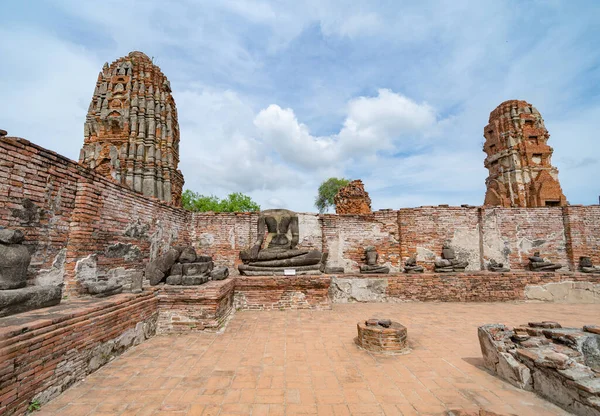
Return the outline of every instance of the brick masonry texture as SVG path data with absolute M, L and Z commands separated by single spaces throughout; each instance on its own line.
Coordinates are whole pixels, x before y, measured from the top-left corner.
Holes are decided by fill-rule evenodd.
M 458 258 L 462 260 L 469 260 L 468 270 L 481 270 L 480 253 L 480 241 L 479 210 L 475 207 L 470 208 L 454 207 L 421 207 L 415 208 L 399 209 L 398 214 L 398 219 L 400 239 L 400 251 L 403 260 L 415 255 L 419 264 L 433 272 L 435 256 L 440 256 L 443 244 L 448 241 L 455 250 Z
M 387 281 L 386 296 L 388 301 L 433 301 L 456 302 L 488 302 L 526 300 L 524 289 L 528 286 L 567 281 L 587 282 L 591 280 L 599 281 L 598 276 L 594 277 L 581 273 L 553 273 L 513 272 L 503 273 L 481 272 L 472 272 L 468 273 L 453 273 L 449 274 L 437 273 L 381 275 Z M 355 276 L 355 278 L 363 278 L 363 276 Z M 352 276 L 343 276 L 348 279 Z
M 76 264 L 91 255 L 95 255 L 97 279 L 104 279 L 118 271 L 143 270 L 145 264 L 172 245 L 194 245 L 200 253 L 212 255 L 216 265 L 229 267 L 232 275 L 236 275 L 240 251 L 256 240 L 257 213 L 193 213 L 167 205 L 155 198 L 146 197 L 117 184 L 66 158 L 19 138 L 0 138 L 0 225 L 22 230 L 31 253 L 30 284 L 53 271 L 62 273 L 65 295 L 78 297 L 82 292 L 76 270 Z M 364 248 L 373 245 L 379 253 L 379 264 L 388 266 L 393 273 L 402 271 L 403 261 L 416 254 L 418 263 L 432 272 L 435 256 L 440 256 L 443 243 L 449 242 L 460 259 L 469 260 L 468 272 L 483 270 L 491 258 L 504 263 L 514 271 L 526 270 L 528 257 L 537 251 L 552 261 L 566 266 L 561 271 L 576 270 L 580 255 L 590 256 L 595 264 L 600 264 L 600 205 L 534 208 L 462 207 L 439 206 L 382 210 L 365 215 L 299 214 L 300 232 L 299 248 L 315 248 L 329 253 L 328 265 L 345 267 L 346 272 L 355 273 L 364 262 Z M 67 253 L 63 267 L 56 265 L 62 251 Z
M 37 311 L 29 312 L 0 319 L 0 415 L 24 414 L 33 399 L 43 404 L 127 349 L 154 335 L 156 324 L 158 301 L 153 291 L 137 295 L 123 294 L 104 300 L 82 300 Z
M 0 139 L 0 225 L 21 230 L 25 233 L 25 243 L 32 253 L 32 263 L 29 270 L 32 282 L 39 276 L 51 270 L 54 262 L 61 250 L 66 250 L 66 261 L 64 267 L 64 294 L 71 296 L 81 294 L 81 288 L 77 280 L 75 268 L 77 261 L 96 253 L 99 278 L 120 267 L 141 270 L 146 262 L 165 250 L 171 245 L 190 243 L 189 225 L 192 215 L 184 210 L 172 207 L 156 199 L 142 196 L 95 173 L 64 157 L 35 145 L 23 139 L 9 137 Z M 119 243 L 125 245 L 129 252 L 110 251 Z
M 538 251 L 552 262 L 568 266 L 573 261 L 568 257 L 566 236 L 564 224 L 569 222 L 569 216 L 565 209 L 555 208 L 492 208 L 482 210 L 483 246 L 483 256 L 485 263 L 491 259 L 511 265 L 511 270 L 526 270 L 529 262 L 528 258 L 533 252 Z M 598 243 L 598 237 L 594 237 Z
M 391 326 L 387 328 L 376 326 L 368 326 L 363 320 L 357 324 L 357 329 L 358 335 L 356 339 L 357 344 L 363 348 L 372 352 L 388 354 L 407 352 L 408 345 L 407 338 L 407 329 L 403 325 L 393 322 Z
M 290 276 L 272 277 L 250 276 L 237 276 L 235 280 L 235 309 L 248 310 L 310 309 L 329 309 L 331 305 L 328 295 L 331 279 L 326 276 L 302 276 L 294 277 Z
M 227 279 L 222 281 L 213 281 L 201 286 L 161 286 L 158 292 L 159 306 L 158 333 L 181 333 L 193 331 L 214 330 L 221 328 L 233 310 L 233 299 L 234 279 Z
M 369 215 L 345 215 L 341 216 L 327 214 L 322 216 L 323 251 L 329 251 L 328 265 L 340 267 L 344 267 L 346 272 L 358 272 L 360 266 L 366 264 L 365 251 L 366 246 L 374 246 L 379 254 L 379 264 L 389 266 L 391 272 L 401 271 L 398 220 L 398 211 L 386 210 L 375 212 Z

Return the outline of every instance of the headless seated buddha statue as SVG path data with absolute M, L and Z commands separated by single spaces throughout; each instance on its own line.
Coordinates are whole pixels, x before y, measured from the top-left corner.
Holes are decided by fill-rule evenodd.
M 386 274 L 390 271 L 389 267 L 382 266 L 378 265 L 378 253 L 375 247 L 369 245 L 365 250 L 366 265 L 360 266 L 360 273 L 377 274 Z
M 579 269 L 581 272 L 588 273 L 600 273 L 600 266 L 594 266 L 591 257 L 585 256 L 581 256 L 580 258 Z
M 319 250 L 298 249 L 299 233 L 298 217 L 294 212 L 284 209 L 262 210 L 258 222 L 258 232 L 257 239 L 253 246 L 240 252 L 240 259 L 245 263 L 239 266 L 239 270 L 242 275 L 282 275 L 285 269 L 295 269 L 297 274 L 317 274 L 327 258 Z
M 530 263 L 529 262 L 530 270 L 535 271 L 555 271 L 563 267 L 561 264 L 555 264 L 546 260 L 540 256 L 540 252 L 535 252 L 533 257 L 529 257 Z

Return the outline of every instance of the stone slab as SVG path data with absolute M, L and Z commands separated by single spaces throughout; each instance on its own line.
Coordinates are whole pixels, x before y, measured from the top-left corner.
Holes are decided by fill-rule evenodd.
M 12 315 L 36 309 L 57 305 L 60 303 L 62 295 L 62 286 L 49 286 L 45 287 L 35 286 L 25 287 L 25 288 L 10 290 L 4 290 L 0 291 L 0 317 Z

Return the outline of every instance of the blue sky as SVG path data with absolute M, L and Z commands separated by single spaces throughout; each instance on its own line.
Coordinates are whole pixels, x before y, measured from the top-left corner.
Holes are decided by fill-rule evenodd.
M 600 3 L 596 1 L 347 1 L 330 0 L 284 1 L 221 0 L 217 1 L 3 1 L 0 5 L 3 23 L 0 27 L 0 128 L 77 160 L 83 140 L 83 121 L 101 66 L 137 49 L 153 58 L 170 80 L 178 109 L 181 132 L 181 167 L 189 190 L 222 196 L 234 191 L 249 194 L 265 208 L 284 207 L 300 211 L 314 211 L 313 203 L 320 181 L 332 176 L 363 179 L 375 209 L 444 204 L 482 204 L 487 173 L 483 166 L 482 132 L 491 111 L 505 99 L 525 99 L 537 107 L 546 121 L 563 190 L 571 204 L 598 204 L 600 164 L 600 47 Z

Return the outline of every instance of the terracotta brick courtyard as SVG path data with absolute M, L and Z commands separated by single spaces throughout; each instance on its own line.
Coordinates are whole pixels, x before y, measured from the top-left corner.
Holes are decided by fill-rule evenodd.
M 530 415 L 562 415 L 567 413 L 533 394 L 515 388 L 483 370 L 476 329 L 480 324 L 498 322 L 514 325 L 534 320 L 554 320 L 569 326 L 598 323 L 600 305 L 579 305 L 500 303 L 488 304 L 464 303 L 336 304 L 332 311 L 237 312 L 222 335 L 203 333 L 178 336 L 158 336 L 130 350 L 43 407 L 36 415 L 106 415 L 268 415 L 301 414 L 337 415 L 359 414 L 380 415 L 437 415 L 451 409 L 476 409 L 480 407 L 505 414 Z M 374 356 L 355 347 L 356 323 L 370 317 L 386 317 L 407 326 L 411 354 L 389 357 Z

